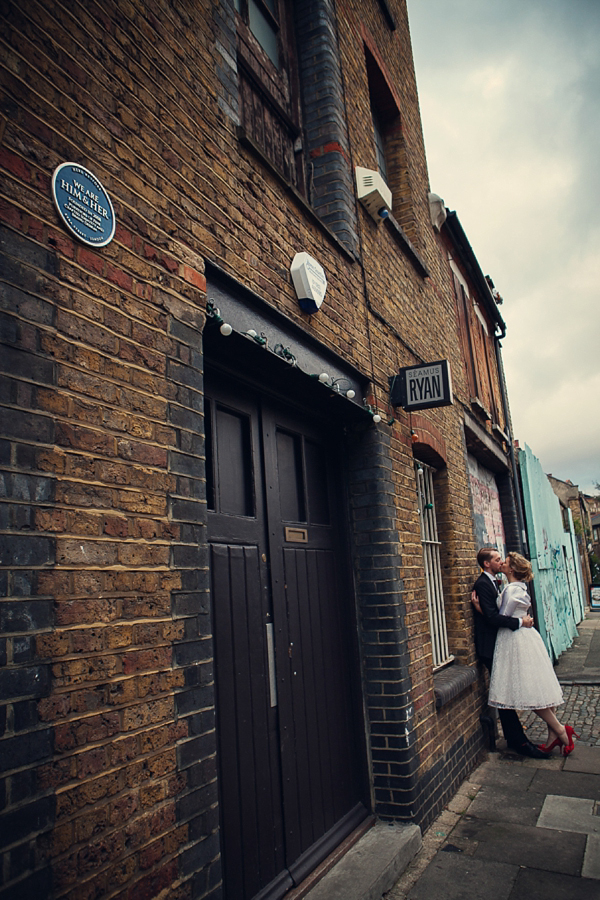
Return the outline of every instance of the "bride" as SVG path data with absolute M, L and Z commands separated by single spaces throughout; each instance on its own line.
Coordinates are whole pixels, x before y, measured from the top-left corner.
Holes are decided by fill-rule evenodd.
M 558 744 L 564 757 L 569 755 L 574 748 L 573 736 L 578 737 L 570 725 L 563 726 L 555 715 L 555 707 L 564 702 L 561 688 L 555 674 L 543 641 L 538 631 L 533 628 L 520 628 L 514 631 L 504 628 L 499 628 L 494 652 L 489 693 L 489 705 L 500 708 L 533 710 L 548 726 L 548 741 L 539 748 L 548 753 Z M 531 563 L 517 552 L 510 552 L 501 568 L 509 583 L 499 597 L 499 614 L 523 618 L 532 604 L 525 584 L 533 579 Z

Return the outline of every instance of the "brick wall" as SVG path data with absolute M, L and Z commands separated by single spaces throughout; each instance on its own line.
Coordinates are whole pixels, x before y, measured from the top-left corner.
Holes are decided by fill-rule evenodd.
M 95 896 L 133 881 L 152 893 L 195 870 L 199 855 L 208 863 L 219 855 L 214 808 L 215 782 L 211 646 L 206 597 L 206 560 L 198 549 L 204 508 L 203 456 L 199 356 L 202 293 L 196 288 L 191 302 L 181 279 L 180 290 L 157 288 L 160 272 L 143 281 L 95 253 L 61 238 L 62 255 L 53 248 L 53 230 L 29 214 L 26 222 L 36 241 L 3 227 L 2 401 L 3 405 L 2 563 L 11 569 L 4 575 L 1 608 L 7 653 L 1 679 L 6 705 L 2 765 L 6 775 L 6 806 L 3 825 L 10 837 L 3 861 L 5 878 L 16 896 L 35 889 L 43 897 L 50 863 L 55 896 L 81 892 L 82 881 Z M 132 246 L 134 235 L 120 228 L 122 247 Z M 109 276 L 128 285 L 130 291 L 114 291 Z M 194 272 L 193 281 L 202 286 L 202 272 Z
M 263 299 L 308 336 L 348 360 L 370 384 L 369 403 L 382 414 L 383 424 L 353 438 L 352 515 L 375 811 L 428 823 L 481 753 L 479 684 L 437 711 L 415 490 L 411 429 L 441 459 L 439 520 L 443 538 L 443 576 L 451 651 L 465 664 L 474 661 L 468 588 L 476 572 L 461 406 L 468 403 L 452 283 L 444 249 L 429 223 L 428 183 L 404 1 L 391 3 L 398 28 L 392 31 L 377 1 L 353 0 L 323 5 L 327 27 L 313 37 L 337 65 L 328 86 L 323 152 L 323 210 L 332 201 L 324 228 L 235 134 L 238 123 L 234 5 L 118 2 L 80 7 L 25 1 L 2 10 L 7 43 L 0 97 L 1 324 L 0 547 L 4 569 L 0 577 L 2 722 L 6 817 L 12 841 L 3 853 L 4 896 L 111 897 L 219 897 L 220 881 L 212 639 L 206 552 L 202 396 L 205 260 Z M 388 228 L 378 227 L 353 198 L 353 168 L 376 168 L 364 48 L 368 31 L 397 93 L 400 114 L 397 216 L 431 275 L 427 278 Z M 56 164 L 78 160 L 100 178 L 116 207 L 115 241 L 99 251 L 74 242 L 61 225 L 51 199 L 50 180 Z M 388 406 L 388 378 L 402 366 L 439 358 L 450 359 L 457 405 L 412 417 Z M 299 309 L 289 275 L 290 261 L 301 248 L 319 260 L 327 273 L 328 289 L 323 309 L 311 319 Z M 322 110 L 310 85 L 305 100 L 315 122 Z M 410 743 L 403 745 L 401 723 L 409 723 Z
M 3 566 L 0 609 L 4 637 L 2 766 L 4 781 L 2 896 L 155 896 L 166 888 L 171 896 L 210 896 L 219 885 L 211 627 L 208 612 L 206 556 L 200 548 L 204 511 L 201 336 L 205 286 L 202 257 L 189 247 L 192 223 L 187 219 L 188 244 L 173 238 L 183 211 L 170 205 L 168 180 L 185 180 L 186 133 L 174 139 L 173 120 L 162 121 L 160 104 L 177 86 L 178 39 L 190 22 L 170 17 L 160 65 L 150 66 L 148 54 L 157 21 L 150 18 L 136 52 L 122 50 L 143 20 L 133 6 L 108 18 L 92 5 L 75 24 L 66 9 L 46 10 L 33 6 L 7 9 L 12 64 L 3 71 L 1 164 L 4 177 L 0 202 L 2 267 L 2 443 L 0 538 Z M 49 192 L 52 169 L 66 159 L 82 160 L 100 177 L 113 199 L 118 224 L 115 240 L 99 252 L 75 243 L 60 226 Z

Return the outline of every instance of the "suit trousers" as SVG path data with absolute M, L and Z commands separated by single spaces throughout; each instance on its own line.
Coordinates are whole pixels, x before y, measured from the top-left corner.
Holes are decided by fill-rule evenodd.
M 527 740 L 526 736 L 516 710 L 498 708 L 498 712 L 504 736 L 508 746 L 512 748 L 517 748 L 522 746 Z M 492 659 L 479 657 L 491 675 L 492 665 Z

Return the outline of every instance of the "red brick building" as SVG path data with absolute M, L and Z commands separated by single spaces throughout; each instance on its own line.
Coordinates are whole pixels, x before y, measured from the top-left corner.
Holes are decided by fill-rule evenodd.
M 578 485 L 574 485 L 570 480 L 563 481 L 548 473 L 548 479 L 553 490 L 564 508 L 570 509 L 575 527 L 577 538 L 577 545 L 582 573 L 584 594 L 589 599 L 591 586 L 593 581 L 589 557 L 589 546 L 592 541 L 592 513 L 586 497 L 579 489 Z
M 477 517 L 500 514 L 507 545 L 520 546 L 498 343 L 504 323 L 456 217 L 433 223 L 405 3 L 401 0 L 267 2 L 54 4 L 25 1 L 3 7 L 0 112 L 1 393 L 0 398 L 0 646 L 3 898 L 278 898 L 300 882 L 350 834 L 379 818 L 428 825 L 481 757 L 483 687 L 474 658 L 469 588 L 475 575 Z M 454 403 L 408 410 L 390 403 L 390 379 L 405 367 L 449 363 Z M 302 309 L 289 270 L 298 253 L 307 253 L 312 282 L 325 272 L 327 292 L 317 313 Z M 488 501 L 473 493 L 472 459 L 487 473 Z M 79 179 L 53 185 L 53 173 L 66 162 Z M 73 194 L 63 212 L 52 190 Z M 105 233 L 113 204 L 115 236 Z

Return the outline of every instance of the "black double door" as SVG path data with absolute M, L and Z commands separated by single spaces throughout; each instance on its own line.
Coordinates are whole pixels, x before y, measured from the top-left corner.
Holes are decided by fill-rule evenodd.
M 247 393 L 207 379 L 206 398 L 208 520 L 216 668 L 222 846 L 226 900 L 275 900 L 300 881 L 366 816 L 361 721 L 353 676 L 354 617 L 338 520 L 342 509 L 337 488 L 340 451 L 333 428 L 312 424 L 304 417 Z

